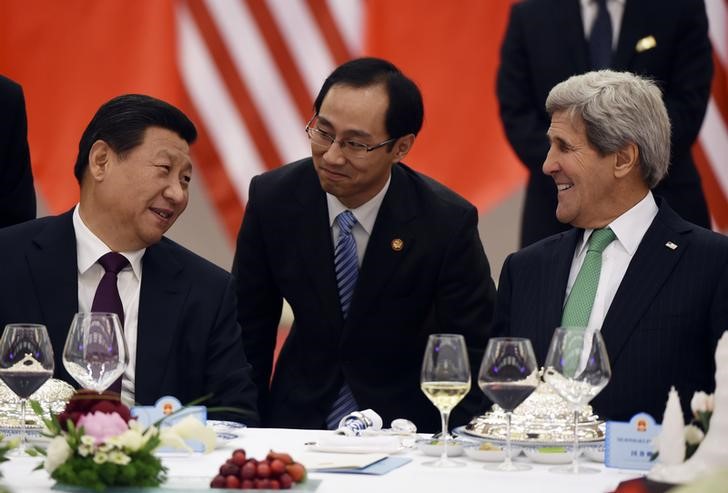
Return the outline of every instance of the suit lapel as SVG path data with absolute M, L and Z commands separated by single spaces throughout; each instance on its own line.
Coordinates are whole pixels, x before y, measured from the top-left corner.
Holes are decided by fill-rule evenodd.
M 681 219 L 663 203 L 658 214 L 647 231 L 632 259 L 607 313 L 602 328 L 602 332 L 612 364 L 617 361 L 621 352 L 641 318 L 662 286 L 667 280 L 683 253 L 689 246 L 689 236 L 685 234 L 693 227 Z M 672 249 L 665 245 L 671 242 L 676 244 L 678 248 Z
M 382 202 L 370 237 L 347 320 L 355 320 L 371 306 L 381 294 L 388 280 L 392 276 L 400 262 L 410 253 L 415 246 L 416 240 L 415 233 L 409 223 L 417 214 L 417 201 L 401 166 L 395 165 L 392 169 L 392 176 L 389 188 Z M 392 245 L 395 240 L 401 240 L 402 250 L 396 250 Z
M 71 321 L 78 310 L 78 278 L 76 242 L 72 219 L 73 210 L 49 220 L 47 227 L 42 230 L 34 240 L 34 248 L 29 250 L 26 255 L 33 283 L 41 309 L 43 320 L 48 330 L 55 353 L 56 376 L 72 383 L 73 379 L 67 373 L 62 363 L 62 351 Z
M 572 61 L 573 74 L 583 73 L 589 70 L 589 64 L 588 49 L 584 33 L 583 24 L 580 5 L 578 0 L 561 0 L 557 8 L 552 11 L 555 29 L 559 32 L 564 44 L 561 50 L 560 56 L 570 57 Z
M 654 14 L 656 13 L 644 10 L 645 4 L 644 0 L 638 1 L 627 1 L 625 5 L 620 30 L 617 48 L 611 65 L 611 69 L 623 71 L 628 69 L 635 52 L 636 42 L 648 33 L 642 32 L 641 25 Z
M 142 280 L 140 293 L 136 351 L 135 382 L 136 401 L 147 403 L 160 396 L 159 391 L 168 373 L 176 370 L 167 364 L 172 360 L 169 355 L 179 331 L 184 300 L 189 287 L 190 280 L 185 277 L 183 267 L 176 259 L 173 253 L 164 242 L 148 247 L 142 260 Z
M 331 234 L 326 196 L 319 183 L 312 164 L 310 172 L 305 175 L 302 183 L 298 190 L 297 197 L 300 204 L 299 213 L 291 227 L 296 231 L 300 262 L 304 265 L 312 285 L 322 306 L 322 311 L 326 319 L 340 329 L 343 322 L 334 268 L 334 249 Z

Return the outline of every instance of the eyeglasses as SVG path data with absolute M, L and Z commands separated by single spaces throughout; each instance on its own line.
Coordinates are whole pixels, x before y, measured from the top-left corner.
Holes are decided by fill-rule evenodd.
M 350 159 L 361 158 L 370 152 L 397 140 L 397 138 L 391 138 L 377 144 L 370 146 L 363 143 L 351 140 L 337 140 L 335 136 L 316 127 L 310 125 L 315 120 L 317 115 L 314 115 L 305 128 L 307 134 L 311 142 L 315 145 L 327 148 L 331 146 L 335 141 L 338 144 L 343 154 Z

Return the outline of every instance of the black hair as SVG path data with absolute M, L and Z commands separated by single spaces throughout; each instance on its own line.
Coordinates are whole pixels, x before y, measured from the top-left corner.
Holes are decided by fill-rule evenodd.
M 389 103 L 385 118 L 386 129 L 390 138 L 397 138 L 410 134 L 417 135 L 422 126 L 424 114 L 422 97 L 419 89 L 415 83 L 407 77 L 394 65 L 386 60 L 370 57 L 353 59 L 339 66 L 325 80 L 314 103 L 315 114 L 319 113 L 323 100 L 331 87 L 337 84 L 360 88 L 380 84 L 385 86 L 389 99 Z
M 89 155 L 92 145 L 98 140 L 103 140 L 122 158 L 130 151 L 142 143 L 146 129 L 150 127 L 159 127 L 170 130 L 176 133 L 189 144 L 193 143 L 197 136 L 196 128 L 189 118 L 179 109 L 161 100 L 146 95 L 134 94 L 126 94 L 111 99 L 100 107 L 86 128 L 80 140 L 78 154 L 73 173 L 80 185 L 89 163 Z

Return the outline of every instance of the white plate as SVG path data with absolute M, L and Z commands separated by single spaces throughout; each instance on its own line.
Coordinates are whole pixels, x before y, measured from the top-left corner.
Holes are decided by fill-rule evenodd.
M 524 453 L 531 461 L 546 464 L 567 464 L 572 462 L 573 458 L 571 451 L 571 447 L 539 447 L 525 448 Z
M 431 456 L 441 456 L 444 448 L 444 444 L 442 440 L 427 438 L 429 439 L 420 439 L 415 442 L 416 446 L 423 454 Z M 463 454 L 464 442 L 457 440 L 449 440 L 447 445 L 447 457 L 456 457 Z
M 584 447 L 583 451 L 583 455 L 590 460 L 594 462 L 603 463 L 605 459 L 605 450 L 603 445 L 599 446 L 594 446 Z
M 404 447 L 400 445 L 398 446 L 385 447 L 381 446 L 346 446 L 322 445 L 315 442 L 309 442 L 305 444 L 308 450 L 316 452 L 339 453 L 364 454 L 373 453 L 382 453 L 395 454 L 403 451 Z

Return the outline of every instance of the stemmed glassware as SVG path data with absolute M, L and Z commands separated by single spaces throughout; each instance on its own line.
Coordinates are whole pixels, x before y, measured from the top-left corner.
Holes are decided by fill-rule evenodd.
M 7 324 L 0 340 L 0 378 L 20 399 L 21 413 L 21 442 L 17 454 L 23 455 L 27 441 L 25 412 L 27 399 L 47 381 L 52 376 L 54 369 L 54 356 L 52 346 L 45 326 L 38 324 Z
M 449 416 L 453 408 L 460 402 L 470 389 L 471 383 L 471 376 L 465 340 L 462 335 L 452 334 L 433 334 L 429 336 L 424 356 L 421 373 L 421 389 L 440 412 L 442 428 L 441 439 L 443 443 L 443 448 L 439 460 L 423 463 L 433 467 L 459 467 L 465 465 L 461 462 L 450 460 L 447 456 L 448 443 L 451 439 L 448 430 Z
M 519 471 L 531 469 L 529 465 L 520 463 L 516 464 L 511 461 L 511 423 L 513 410 L 517 407 L 537 388 L 539 380 L 537 363 L 530 340 L 523 338 L 497 337 L 489 340 L 480 369 L 478 377 L 478 384 L 487 397 L 505 411 L 507 417 L 506 440 L 506 453 L 504 462 L 494 465 L 486 465 L 485 468 L 503 471 Z
M 607 384 L 611 376 L 611 369 L 603 338 L 598 330 L 581 327 L 559 327 L 554 331 L 546 360 L 543 378 L 555 391 L 570 404 L 574 412 L 573 465 L 553 468 L 552 471 L 572 474 L 600 472 L 595 468 L 579 467 L 578 428 L 580 409 L 590 402 Z
M 92 312 L 88 313 L 77 313 L 73 318 L 63 351 L 63 364 L 70 375 L 83 387 L 100 393 L 106 389 L 123 374 L 129 361 L 129 356 L 120 321 L 115 313 Z

